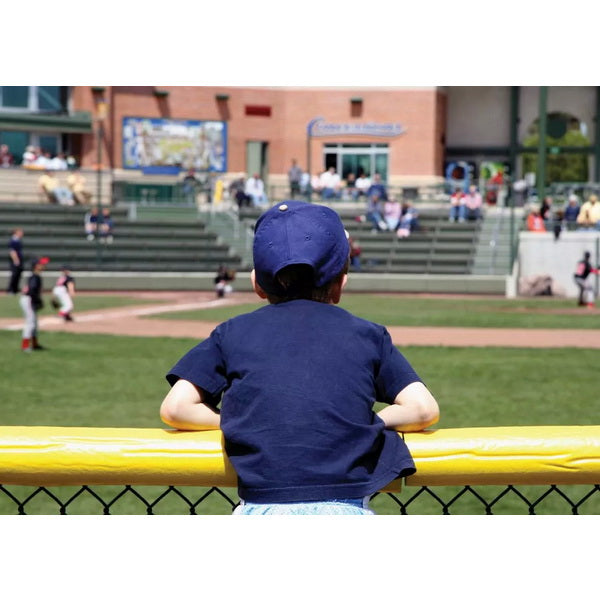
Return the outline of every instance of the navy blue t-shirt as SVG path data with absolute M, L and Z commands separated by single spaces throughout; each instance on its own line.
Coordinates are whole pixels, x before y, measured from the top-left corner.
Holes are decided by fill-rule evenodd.
M 168 373 L 167 379 L 172 386 L 180 378 L 189 381 L 206 392 L 205 401 L 215 407 L 221 402 L 221 427 L 225 440 L 225 450 L 238 476 L 239 496 L 247 501 L 259 503 L 309 501 L 363 497 L 377 491 L 396 478 L 413 474 L 416 470 L 407 447 L 398 432 L 385 429 L 383 421 L 373 411 L 374 401 L 392 403 L 400 391 L 420 378 L 392 342 L 389 334 L 384 327 L 359 318 L 336 306 L 307 300 L 295 300 L 268 306 L 221 323 L 207 339 L 188 352 Z

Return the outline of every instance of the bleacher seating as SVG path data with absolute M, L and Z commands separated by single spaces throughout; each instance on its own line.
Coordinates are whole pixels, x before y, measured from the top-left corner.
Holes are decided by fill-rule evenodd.
M 196 213 L 196 217 L 177 220 L 160 219 L 159 215 L 131 221 L 127 207 L 118 205 L 111 208 L 115 229 L 113 244 L 102 244 L 86 240 L 82 223 L 87 207 L 79 206 L 68 207 L 57 205 L 21 203 L 0 203 L 0 235 L 7 239 L 11 230 L 18 226 L 25 229 L 24 245 L 27 256 L 49 255 L 53 265 L 69 264 L 74 271 L 200 272 L 215 272 L 221 263 L 238 270 L 249 270 L 252 266 L 244 262 L 223 240 L 202 221 L 203 213 Z M 339 213 L 348 232 L 362 248 L 361 271 L 366 273 L 445 274 L 467 275 L 472 273 L 477 240 L 481 227 L 481 222 L 454 223 L 449 221 L 446 208 L 419 208 L 420 229 L 407 238 L 400 239 L 392 232 L 374 232 L 371 223 L 357 220 L 364 210 L 359 207 L 338 207 L 332 205 Z M 261 213 L 260 209 L 245 208 L 240 211 L 239 218 L 242 223 L 252 227 Z
M 220 264 L 226 263 L 230 268 L 238 268 L 241 259 L 231 253 L 230 248 L 222 243 L 214 233 L 207 231 L 202 221 L 163 222 L 159 220 L 129 221 L 126 207 L 112 207 L 111 212 L 115 226 L 113 244 L 103 244 L 87 240 L 84 231 L 84 215 L 87 209 L 79 206 L 69 207 L 38 204 L 0 204 L 0 235 L 7 240 L 14 227 L 23 227 L 25 232 L 24 247 L 26 258 L 43 255 L 50 255 L 53 267 L 66 263 L 75 271 L 120 271 L 167 272 L 216 271 Z

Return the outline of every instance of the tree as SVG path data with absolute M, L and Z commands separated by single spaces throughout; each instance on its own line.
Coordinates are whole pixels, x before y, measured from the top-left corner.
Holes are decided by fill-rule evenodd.
M 589 177 L 588 170 L 588 155 L 584 153 L 566 153 L 559 151 L 563 148 L 590 146 L 590 141 L 581 131 L 579 121 L 572 116 L 561 113 L 548 114 L 549 122 L 553 123 L 554 127 L 548 129 L 551 133 L 561 132 L 560 122 L 564 123 L 562 130 L 564 134 L 559 137 L 546 136 L 546 147 L 550 150 L 547 156 L 546 169 L 546 184 L 562 182 L 587 182 Z M 539 120 L 536 120 L 529 129 L 529 135 L 523 142 L 523 146 L 537 148 L 539 143 Z M 538 161 L 537 153 L 525 153 L 523 157 L 523 173 L 533 172 L 537 174 Z M 557 153 L 552 153 L 552 148 L 559 148 Z

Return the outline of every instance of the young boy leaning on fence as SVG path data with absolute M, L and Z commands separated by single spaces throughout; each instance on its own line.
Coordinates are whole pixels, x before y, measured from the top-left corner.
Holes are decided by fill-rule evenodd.
M 291 200 L 267 210 L 256 223 L 254 246 L 254 271 L 250 274 L 255 292 L 270 304 L 220 324 L 209 337 L 183 356 L 166 377 L 172 387 L 161 406 L 161 419 L 170 426 L 183 430 L 222 428 L 226 453 L 237 473 L 240 505 L 233 514 L 373 514 L 368 508 L 368 497 L 395 479 L 413 474 L 416 467 L 399 431 L 418 431 L 438 421 L 439 414 L 437 402 L 396 347 L 386 329 L 337 307 L 347 280 L 349 249 L 347 234 L 337 213 L 326 207 Z M 376 414 L 372 407 L 377 400 L 389 404 Z

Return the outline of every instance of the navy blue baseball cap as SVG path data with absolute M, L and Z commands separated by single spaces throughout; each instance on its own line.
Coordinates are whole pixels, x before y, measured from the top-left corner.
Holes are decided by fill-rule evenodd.
M 295 264 L 309 264 L 313 269 L 315 287 L 321 287 L 336 277 L 343 269 L 349 257 L 350 250 L 347 233 L 339 216 L 335 211 L 325 206 L 290 200 L 277 204 L 261 215 L 256 224 L 253 251 L 256 281 L 265 292 L 275 294 L 280 293 L 281 289 L 276 280 L 277 273 L 285 267 Z

